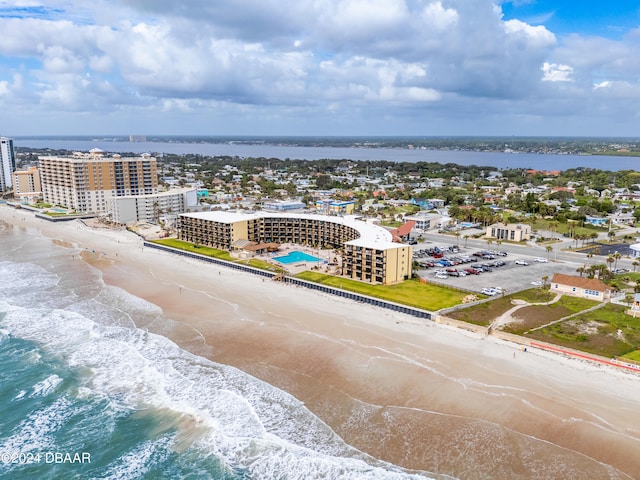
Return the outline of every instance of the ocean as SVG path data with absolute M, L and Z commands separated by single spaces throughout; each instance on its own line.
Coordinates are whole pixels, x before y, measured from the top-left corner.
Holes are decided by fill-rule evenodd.
M 0 441 L 0 478 L 15 479 L 306 479 L 415 479 L 434 478 L 426 472 L 410 472 L 373 458 L 349 446 L 293 396 L 229 366 L 215 363 L 182 350 L 167 338 L 134 326 L 163 320 L 163 312 L 157 306 L 103 282 L 99 271 L 83 262 L 72 245 L 56 245 L 33 230 L 0 224 Z
M 469 166 L 474 165 L 498 168 L 526 168 L 548 170 L 564 170 L 572 168 L 584 167 L 612 171 L 637 169 L 640 161 L 637 157 L 545 154 L 464 151 L 456 150 L 429 150 L 398 148 L 361 148 L 318 146 L 298 146 L 263 144 L 221 143 L 140 142 L 131 142 L 99 140 L 16 138 L 14 142 L 16 147 L 42 148 L 88 151 L 95 148 L 114 153 L 190 154 L 213 156 L 234 156 L 241 157 L 312 160 L 325 159 L 348 159 L 361 161 L 426 162 L 450 163 Z

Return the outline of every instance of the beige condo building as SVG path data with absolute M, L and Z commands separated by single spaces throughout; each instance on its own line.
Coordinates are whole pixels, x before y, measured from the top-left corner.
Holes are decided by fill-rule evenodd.
M 39 158 L 39 166 L 44 201 L 83 213 L 89 212 L 103 214 L 110 211 L 113 197 L 158 194 L 158 180 L 156 159 L 146 154 L 138 157 L 122 157 L 118 155 L 104 156 L 102 151 L 95 149 L 88 153 L 75 153 L 70 156 L 44 156 Z
M 381 284 L 395 284 L 411 278 L 412 272 L 412 249 L 409 245 L 393 242 L 389 231 L 381 227 L 362 221 L 353 216 L 338 217 L 321 215 L 264 212 L 244 213 L 216 212 L 198 212 L 179 215 L 179 239 L 193 243 L 231 251 L 237 243 L 246 240 L 259 243 L 292 243 L 322 248 L 334 248 L 343 250 L 342 261 L 342 274 L 346 277 L 367 282 Z
M 32 201 L 42 196 L 42 190 L 39 171 L 37 167 L 30 167 L 25 170 L 16 170 L 13 174 L 14 196 L 19 199 L 23 200 Z

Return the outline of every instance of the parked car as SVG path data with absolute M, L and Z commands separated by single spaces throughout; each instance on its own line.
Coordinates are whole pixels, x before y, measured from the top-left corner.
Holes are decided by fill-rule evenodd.
M 520 265 L 525 266 L 529 265 L 527 261 L 523 260 L 517 260 L 514 262 L 516 265 Z
M 437 275 L 436 273 L 436 278 L 441 279 L 447 279 L 448 277 L 448 275 L 447 274 L 439 273 Z
M 543 284 L 543 282 L 538 280 L 539 281 L 533 281 L 532 280 L 531 285 L 538 286 L 542 286 Z
M 537 257 L 533 259 L 535 260 L 533 261 L 541 263 L 546 263 L 549 261 L 545 258 L 539 257 Z
M 495 289 L 491 288 L 483 288 L 481 291 L 481 293 L 489 296 L 493 296 L 497 294 L 498 293 Z

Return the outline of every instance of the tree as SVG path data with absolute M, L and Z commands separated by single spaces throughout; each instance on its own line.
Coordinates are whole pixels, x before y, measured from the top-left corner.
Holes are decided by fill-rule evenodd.
M 611 263 L 612 265 L 615 261 L 615 259 L 613 255 L 609 255 L 606 260 L 607 264 L 609 264 L 609 270 L 611 270 Z
M 553 247 L 549 245 L 547 247 L 546 245 L 547 259 L 549 259 L 550 255 L 551 251 L 552 253 Z
M 621 253 L 617 252 L 616 251 L 613 255 L 614 259 L 615 259 L 614 270 L 617 270 L 617 263 L 618 261 L 621 257 L 622 256 Z
M 639 263 L 636 259 L 636 261 L 633 261 L 632 264 L 633 268 L 633 272 L 635 272 L 638 265 L 640 265 L 640 261 Z
M 587 273 L 587 267 L 583 266 L 576 268 L 576 272 L 580 274 L 580 276 L 581 278 L 586 271 Z
M 547 275 L 545 275 L 541 277 L 543 284 L 542 286 L 543 288 L 547 286 L 546 285 L 549 279 L 549 276 Z

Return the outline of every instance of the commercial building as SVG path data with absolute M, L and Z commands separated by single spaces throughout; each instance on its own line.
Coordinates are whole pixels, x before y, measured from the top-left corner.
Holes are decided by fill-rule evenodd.
M 319 200 L 315 202 L 316 210 L 319 212 L 326 215 L 350 215 L 354 213 L 355 209 L 355 201 L 351 200 L 345 201 L 341 201 L 330 199 L 326 199 L 322 200 Z
M 13 180 L 12 175 L 16 167 L 13 139 L 5 137 L 0 137 L 0 192 L 4 192 L 13 188 Z
M 264 202 L 263 207 L 264 210 L 282 211 L 303 210 L 307 207 L 305 203 L 297 200 L 270 200 Z
M 110 212 L 113 198 L 126 196 L 158 194 L 158 180 L 156 159 L 148 155 L 137 157 L 122 157 L 116 154 L 105 157 L 101 150 L 95 149 L 87 153 L 75 153 L 70 156 L 48 156 L 40 157 L 39 167 L 44 201 L 56 205 L 71 209 L 79 213 L 93 213 L 102 214 Z
M 316 248 L 333 248 L 342 250 L 342 273 L 345 277 L 377 284 L 393 284 L 409 279 L 412 274 L 412 249 L 409 245 L 393 242 L 390 231 L 376 225 L 362 221 L 353 216 L 336 217 L 322 215 L 262 212 L 251 213 L 205 212 L 183 214 L 179 216 L 179 239 L 193 243 L 231 251 L 235 242 L 250 241 L 260 244 L 277 243 L 291 243 L 312 246 Z
M 37 167 L 30 167 L 25 170 L 17 170 L 13 173 L 14 197 L 22 201 L 30 203 L 42 197 L 42 189 L 39 171 Z
M 487 227 L 486 237 L 499 240 L 504 240 L 516 242 L 526 241 L 530 239 L 531 233 L 531 226 L 526 224 L 511 224 L 497 223 L 499 224 L 494 224 Z
M 161 216 L 174 216 L 186 212 L 189 207 L 196 206 L 198 202 L 197 193 L 197 189 L 183 188 L 185 189 L 174 189 L 164 192 L 148 195 L 134 195 L 118 197 L 112 199 L 111 206 L 112 221 L 119 224 L 131 224 L 142 222 L 157 223 Z

